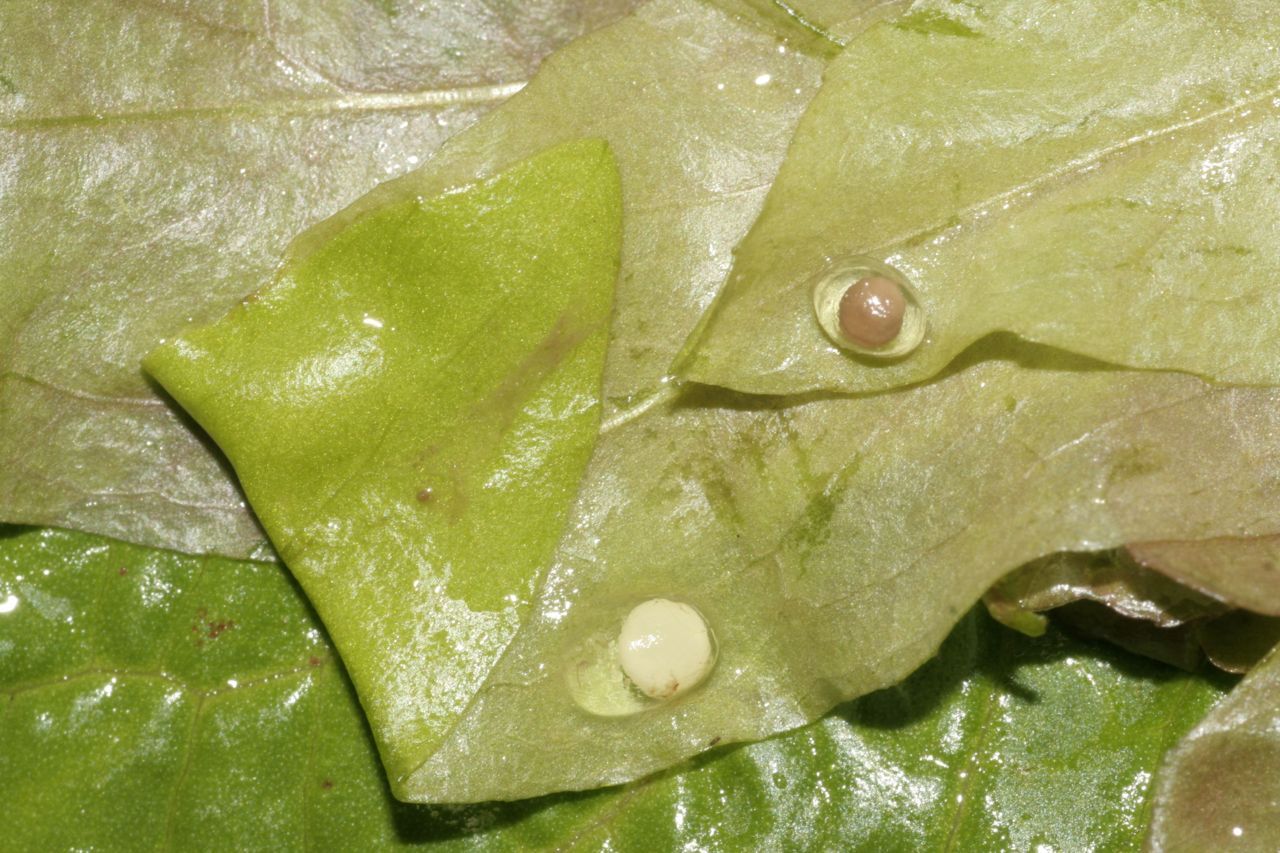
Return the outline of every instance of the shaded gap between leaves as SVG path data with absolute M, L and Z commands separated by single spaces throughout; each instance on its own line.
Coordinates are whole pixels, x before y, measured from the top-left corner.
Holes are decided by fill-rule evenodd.
M 722 409 L 740 411 L 758 411 L 781 410 L 818 402 L 871 398 L 895 394 L 927 386 L 959 374 L 981 363 L 995 361 L 1007 362 L 1023 369 L 1065 372 L 1117 372 L 1198 375 L 1189 372 L 1157 368 L 1138 368 L 1099 359 L 1025 338 L 1013 332 L 997 331 L 983 336 L 971 343 L 943 368 L 933 375 L 919 382 L 866 392 L 818 390 L 781 395 L 742 392 L 721 386 L 690 381 L 679 384 L 670 405 L 674 409 Z

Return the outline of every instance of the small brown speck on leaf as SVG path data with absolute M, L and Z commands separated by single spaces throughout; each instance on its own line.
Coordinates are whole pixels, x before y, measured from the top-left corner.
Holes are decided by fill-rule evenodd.
M 308 662 L 311 667 L 316 667 L 321 665 L 322 661 L 319 657 L 313 656 L 310 657 Z
M 192 624 L 191 631 L 197 635 L 196 646 L 203 646 L 205 639 L 216 640 L 224 633 L 236 627 L 237 623 L 231 619 L 209 618 L 207 608 L 202 607 L 197 610 L 196 617 Z
M 122 566 L 118 568 L 117 572 L 119 576 L 123 576 L 127 575 L 127 568 Z
M 432 501 L 434 496 L 433 490 L 430 488 L 424 488 L 417 492 L 416 498 L 419 503 L 428 503 Z
M 331 790 L 334 786 L 334 781 L 325 778 L 321 784 L 322 789 L 327 790 Z
M 721 736 L 715 736 L 709 741 L 708 746 L 713 747 L 718 744 L 721 740 Z
M 221 620 L 219 621 L 212 621 L 207 624 L 208 630 L 207 635 L 209 639 L 216 639 L 223 633 L 235 627 L 235 622 L 232 620 Z

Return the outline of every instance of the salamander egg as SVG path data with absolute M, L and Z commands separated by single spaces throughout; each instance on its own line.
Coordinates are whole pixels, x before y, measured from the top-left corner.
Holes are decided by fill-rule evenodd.
M 901 274 L 889 267 L 868 261 L 864 263 L 844 262 L 832 264 L 816 277 L 813 292 L 814 309 L 819 325 L 830 339 L 843 349 L 861 355 L 887 359 L 905 356 L 918 347 L 924 338 L 926 324 L 924 312 L 914 291 Z
M 622 623 L 618 638 L 619 662 L 626 677 L 645 695 L 655 699 L 668 699 L 692 689 L 703 681 L 714 666 L 716 651 L 713 636 L 702 614 L 692 605 L 655 597 L 633 608 Z

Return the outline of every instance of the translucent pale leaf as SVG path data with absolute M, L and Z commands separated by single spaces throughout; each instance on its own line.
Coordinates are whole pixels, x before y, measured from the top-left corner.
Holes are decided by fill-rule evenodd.
M 1274 185 L 1280 173 L 1276 150 L 1277 24 L 1270 5 L 1254 0 L 1194 0 L 1182 3 L 1013 0 L 929 0 L 857 37 L 833 63 L 795 138 L 761 218 L 738 251 L 730 281 L 685 352 L 678 371 L 687 378 L 750 392 L 784 394 L 815 390 L 867 391 L 908 385 L 931 377 L 975 341 L 1000 330 L 1118 364 L 1185 371 L 1231 382 L 1270 384 L 1280 376 L 1280 254 Z M 887 362 L 851 355 L 824 336 L 814 317 L 813 282 L 830 259 L 864 257 L 896 267 L 915 286 L 928 320 L 925 342 L 914 353 Z
M 800 732 L 746 748 L 726 748 L 688 767 L 616 790 L 465 808 L 412 807 L 392 800 L 354 693 L 315 616 L 280 566 L 186 557 L 68 532 L 5 529 L 0 534 L 0 792 L 6 804 L 6 844 L 15 849 L 227 846 L 249 850 L 464 850 L 734 847 L 761 849 L 976 847 L 995 837 L 1003 846 L 1026 846 L 1032 839 L 1066 848 L 1133 845 L 1149 808 L 1151 771 L 1161 754 L 1219 694 L 1219 688 L 1054 636 L 1032 645 L 978 617 L 964 620 L 933 663 L 897 689 L 865 699 Z

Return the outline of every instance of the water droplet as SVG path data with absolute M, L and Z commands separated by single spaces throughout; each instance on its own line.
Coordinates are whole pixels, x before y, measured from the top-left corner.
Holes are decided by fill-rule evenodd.
M 17 608 L 20 602 L 19 598 L 12 594 L 8 594 L 0 603 L 0 614 L 6 614 L 14 612 Z
M 899 358 L 913 352 L 924 340 L 927 323 L 924 310 L 915 291 L 900 272 L 893 268 L 867 259 L 835 261 L 814 277 L 813 300 L 816 317 L 825 334 L 841 348 L 860 355 L 883 359 Z

